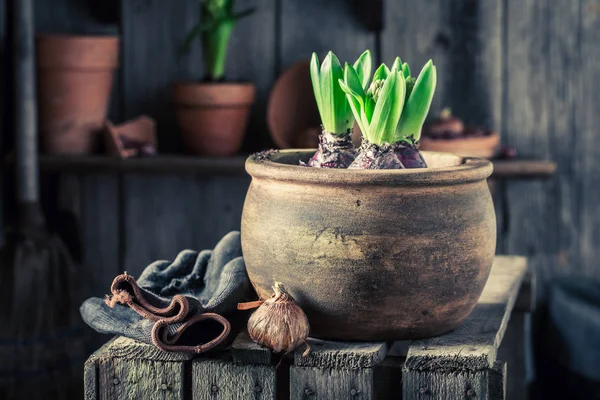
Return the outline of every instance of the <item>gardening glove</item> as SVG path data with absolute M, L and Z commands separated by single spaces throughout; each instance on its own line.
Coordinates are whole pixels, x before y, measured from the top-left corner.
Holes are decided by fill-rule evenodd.
M 222 239 L 212 251 L 206 250 L 199 253 L 191 250 L 182 251 L 173 262 L 157 261 L 148 266 L 137 281 L 131 275 L 123 274 L 116 277 L 111 287 L 112 296 L 104 301 L 96 298 L 88 299 L 82 306 L 80 311 L 86 323 L 99 332 L 117 334 L 154 344 L 163 350 L 203 352 L 223 342 L 230 330 L 229 322 L 219 314 L 232 314 L 239 302 L 248 298 L 252 291 L 242 258 L 239 232 L 231 232 Z

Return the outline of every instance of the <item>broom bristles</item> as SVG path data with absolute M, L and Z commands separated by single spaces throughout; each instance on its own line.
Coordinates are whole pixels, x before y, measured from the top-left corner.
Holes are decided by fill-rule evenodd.
M 76 371 L 65 372 L 65 368 L 81 368 L 81 364 L 73 365 L 73 358 L 85 358 L 85 349 L 82 331 L 74 328 L 79 322 L 74 302 L 76 301 L 73 276 L 76 266 L 62 241 L 55 235 L 37 232 L 33 234 L 19 230 L 7 236 L 5 244 L 0 251 L 0 278 L 1 320 L 8 322 L 0 331 L 0 351 L 3 361 L 0 370 L 8 379 L 0 380 L 0 387 L 8 385 L 12 397 L 23 391 L 30 394 L 33 390 L 53 394 L 54 398 L 68 398 L 68 393 L 62 392 L 70 385 L 64 379 L 78 375 Z

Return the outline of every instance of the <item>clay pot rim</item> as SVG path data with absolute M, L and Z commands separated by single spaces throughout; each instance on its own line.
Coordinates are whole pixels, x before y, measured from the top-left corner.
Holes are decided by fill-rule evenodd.
M 297 149 L 280 150 L 266 157 L 266 158 L 251 156 L 245 162 L 246 171 L 254 178 L 261 178 L 281 181 L 298 182 L 331 186 L 342 185 L 361 185 L 370 186 L 377 185 L 400 186 L 440 186 L 480 181 L 487 179 L 493 171 L 493 164 L 488 159 L 473 157 L 465 157 L 450 153 L 422 151 L 423 155 L 455 157 L 460 165 L 421 169 L 381 170 L 353 170 L 343 169 L 313 168 L 276 162 L 281 157 L 297 154 L 306 158 L 310 157 L 317 150 Z
M 171 87 L 184 86 L 182 87 L 188 86 L 219 87 L 219 88 L 228 87 L 237 87 L 241 86 L 252 87 L 256 87 L 256 83 L 249 81 L 240 81 L 238 82 L 234 81 L 212 82 L 208 81 L 204 81 L 198 80 L 200 81 L 174 81 L 171 83 Z
M 85 41 L 90 40 L 94 41 L 99 40 L 114 41 L 118 42 L 120 39 L 120 35 L 114 34 L 81 34 L 53 33 L 40 33 L 35 36 L 36 40 L 62 40 Z

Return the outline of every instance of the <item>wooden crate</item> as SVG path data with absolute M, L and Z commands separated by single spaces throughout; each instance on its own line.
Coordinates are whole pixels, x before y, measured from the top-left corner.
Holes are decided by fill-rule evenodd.
M 211 358 L 161 351 L 152 346 L 121 337 L 111 340 L 88 359 L 85 366 L 85 399 L 354 399 L 505 399 L 507 390 L 507 362 L 496 357 L 513 310 L 517 313 L 530 312 L 532 307 L 531 273 L 527 273 L 526 259 L 519 257 L 496 257 L 488 283 L 475 309 L 463 325 L 453 332 L 434 338 L 409 342 L 383 342 L 361 343 L 339 342 L 310 339 L 311 352 L 307 357 L 302 356 L 303 348 L 285 357 L 279 357 L 250 341 L 245 333 L 239 335 L 227 351 Z

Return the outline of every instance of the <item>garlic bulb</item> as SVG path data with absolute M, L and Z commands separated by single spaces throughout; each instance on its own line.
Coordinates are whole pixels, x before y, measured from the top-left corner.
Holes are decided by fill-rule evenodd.
M 267 347 L 276 353 L 283 352 L 288 353 L 294 350 L 299 346 L 306 343 L 310 328 L 308 320 L 304 312 L 295 301 L 283 288 L 279 283 L 275 283 L 273 296 L 265 301 L 251 316 L 248 322 L 248 332 L 251 339 L 257 343 Z M 307 350 L 304 355 L 308 354 L 309 348 L 307 344 Z

